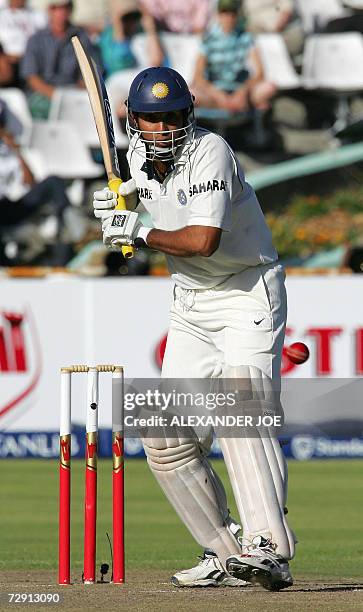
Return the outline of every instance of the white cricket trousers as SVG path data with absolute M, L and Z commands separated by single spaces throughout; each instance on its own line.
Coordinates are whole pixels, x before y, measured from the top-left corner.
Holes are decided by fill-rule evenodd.
M 275 263 L 251 268 L 233 276 L 213 289 L 193 290 L 175 287 L 171 312 L 171 320 L 162 371 L 163 378 L 228 378 L 250 370 L 252 376 L 271 379 L 279 391 L 281 359 L 287 314 L 284 270 L 280 264 Z M 295 538 L 288 525 L 284 511 L 287 492 L 287 476 L 286 463 L 277 438 L 265 427 L 252 438 L 242 434 L 239 438 L 219 438 L 220 444 L 231 482 L 243 529 L 243 540 L 248 546 L 256 535 L 262 535 L 273 541 L 279 554 L 288 559 L 294 555 Z M 196 540 L 203 546 L 213 548 L 223 563 L 228 555 L 236 553 L 236 540 L 229 534 L 224 490 L 204 455 L 207 444 L 198 434 L 200 447 L 184 436 L 178 440 L 178 435 L 166 440 L 145 440 L 145 449 L 149 464 L 169 500 Z
M 281 356 L 283 345 L 287 312 L 285 284 L 285 275 L 282 265 L 274 263 L 250 268 L 233 276 L 213 289 L 203 290 L 188 290 L 175 286 L 171 313 L 171 321 L 161 376 L 168 378 L 208 378 L 222 376 L 225 366 L 254 366 L 276 382 L 280 379 Z

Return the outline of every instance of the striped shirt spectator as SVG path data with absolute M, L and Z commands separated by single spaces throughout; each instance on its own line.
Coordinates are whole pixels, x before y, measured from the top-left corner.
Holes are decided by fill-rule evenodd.
M 240 17 L 241 0 L 219 0 L 216 20 L 202 42 L 201 51 L 197 59 L 192 89 L 198 106 L 223 109 L 233 113 L 241 113 L 253 108 L 264 111 L 269 108 L 270 100 L 276 92 L 276 86 L 263 80 L 263 69 L 260 57 L 252 35 L 244 30 Z
M 251 49 L 254 45 L 254 40 L 251 34 L 245 31 L 242 25 L 238 24 L 236 28 L 230 32 L 226 33 L 223 31 L 219 23 L 214 23 L 207 35 L 204 38 L 201 45 L 201 53 L 206 59 L 206 75 L 207 79 L 215 84 L 218 88 L 229 92 L 237 89 L 249 77 L 249 71 L 247 67 L 249 54 Z
M 24 53 L 28 39 L 38 30 L 45 27 L 47 23 L 46 13 L 40 11 L 34 10 L 25 6 L 25 2 L 10 0 L 8 7 L 0 10 L 0 41 L 6 54 L 19 59 Z

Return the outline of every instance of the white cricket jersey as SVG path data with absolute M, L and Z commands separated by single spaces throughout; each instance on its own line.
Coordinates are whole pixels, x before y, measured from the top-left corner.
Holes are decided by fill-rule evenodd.
M 229 277 L 249 267 L 272 262 L 277 260 L 277 254 L 272 242 L 271 233 L 267 226 L 257 198 L 252 188 L 245 180 L 241 166 L 227 143 L 219 135 L 197 127 L 195 141 L 191 147 L 176 157 L 174 169 L 161 184 L 155 178 L 149 179 L 143 158 L 130 147 L 127 154 L 131 175 L 135 179 L 140 200 L 151 216 L 155 228 L 170 231 L 177 230 L 187 226 L 197 225 L 217 227 L 223 230 L 219 247 L 210 257 L 195 256 L 189 257 L 179 257 L 167 255 L 168 267 L 176 284 L 187 289 L 209 289 L 223 282 Z

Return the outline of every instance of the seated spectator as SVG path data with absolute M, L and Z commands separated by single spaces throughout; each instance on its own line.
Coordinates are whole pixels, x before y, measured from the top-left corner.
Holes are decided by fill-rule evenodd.
M 15 72 L 14 67 L 12 63 L 7 55 L 4 51 L 2 46 L 0 43 L 0 87 L 11 86 L 15 86 L 16 82 Z
M 1 225 L 14 225 L 24 220 L 47 203 L 52 202 L 60 222 L 66 208 L 71 204 L 66 194 L 64 182 L 59 177 L 51 176 L 37 184 L 29 167 L 21 154 L 20 148 L 11 132 L 6 128 L 5 105 L 0 99 L 0 191 Z
M 130 85 L 132 81 L 144 66 L 139 66 L 130 46 L 131 39 L 139 31 L 144 31 L 146 38 L 146 65 L 161 66 L 164 62 L 164 54 L 161 47 L 154 20 L 150 15 L 143 10 L 139 2 L 132 0 L 114 0 L 112 4 L 112 25 L 103 34 L 99 43 L 104 64 L 108 78 L 106 84 L 111 104 L 115 112 L 123 125 L 126 115 L 126 108 L 124 102 L 127 96 Z
M 88 51 L 94 54 L 92 46 L 85 32 L 80 28 L 73 26 L 70 21 L 72 10 L 72 2 L 67 0 L 48 0 L 48 8 L 49 26 L 37 32 L 30 37 L 21 65 L 21 75 L 26 81 L 29 91 L 29 107 L 34 118 L 43 119 L 48 117 L 52 97 L 57 87 L 74 86 L 83 87 L 83 83 L 71 41 L 72 36 L 77 35 Z
M 4 249 L 6 244 L 6 236 L 25 222 L 27 223 L 27 234 L 23 233 L 22 239 L 25 243 L 29 241 L 28 248 L 34 241 L 34 232 L 36 227 L 39 234 L 38 239 L 39 243 L 35 249 L 35 255 L 41 253 L 47 243 L 51 245 L 51 251 L 47 251 L 47 263 L 54 265 L 64 265 L 69 259 L 73 251 L 72 243 L 80 241 L 86 230 L 85 220 L 80 209 L 72 206 L 66 192 L 64 180 L 57 176 L 49 176 L 41 181 L 37 182 L 23 156 L 13 135 L 7 126 L 6 104 L 0 100 L 0 208 L 1 212 L 0 223 L 0 262 L 7 259 Z M 39 214 L 44 208 L 48 215 L 39 226 Z M 38 214 L 37 220 L 31 218 Z
M 147 38 L 148 62 L 153 66 L 158 66 L 162 63 L 164 56 L 159 40 L 153 19 L 146 15 L 143 16 L 138 8 L 138 3 L 132 0 L 124 0 L 123 4 L 115 3 L 112 13 L 112 24 L 107 27 L 101 34 L 98 45 L 100 49 L 102 60 L 106 75 L 108 77 L 115 73 L 123 70 L 137 67 L 137 61 L 132 51 L 131 44 L 132 37 L 136 34 L 142 31 L 142 26 Z
M 258 52 L 251 34 L 245 31 L 239 16 L 240 0 L 219 0 L 216 20 L 202 41 L 201 52 L 198 58 L 192 88 L 198 106 L 223 109 L 232 112 L 242 112 L 254 108 L 264 111 L 269 108 L 271 99 L 277 91 L 275 85 L 263 80 L 263 73 L 262 66 Z
M 363 0 L 343 0 L 343 4 L 345 8 L 349 9 L 350 14 L 332 20 L 328 22 L 323 32 L 330 33 L 350 32 L 355 31 L 363 34 Z
M 171 32 L 188 34 L 199 34 L 203 33 L 209 21 L 214 4 L 214 0 L 141 0 L 141 5 L 156 21 L 159 29 Z
M 243 0 L 243 11 L 246 18 L 246 29 L 254 34 L 269 32 L 272 33 L 280 33 L 283 37 L 289 51 L 293 56 L 302 50 L 304 39 L 304 34 L 302 26 L 295 13 L 293 0 Z
M 18 78 L 18 73 L 19 63 L 24 53 L 28 39 L 38 30 L 45 27 L 47 22 L 47 18 L 45 13 L 40 11 L 31 9 L 26 6 L 26 0 L 8 0 L 8 7 L 0 10 L 0 42 L 9 60 L 13 64 L 14 70 L 14 84 L 19 85 Z

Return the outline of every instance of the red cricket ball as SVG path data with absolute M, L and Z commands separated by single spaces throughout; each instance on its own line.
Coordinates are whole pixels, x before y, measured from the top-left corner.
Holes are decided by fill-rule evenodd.
M 286 353 L 291 362 L 295 364 L 301 364 L 307 361 L 309 357 L 309 349 L 304 343 L 300 342 L 295 342 L 286 348 Z

